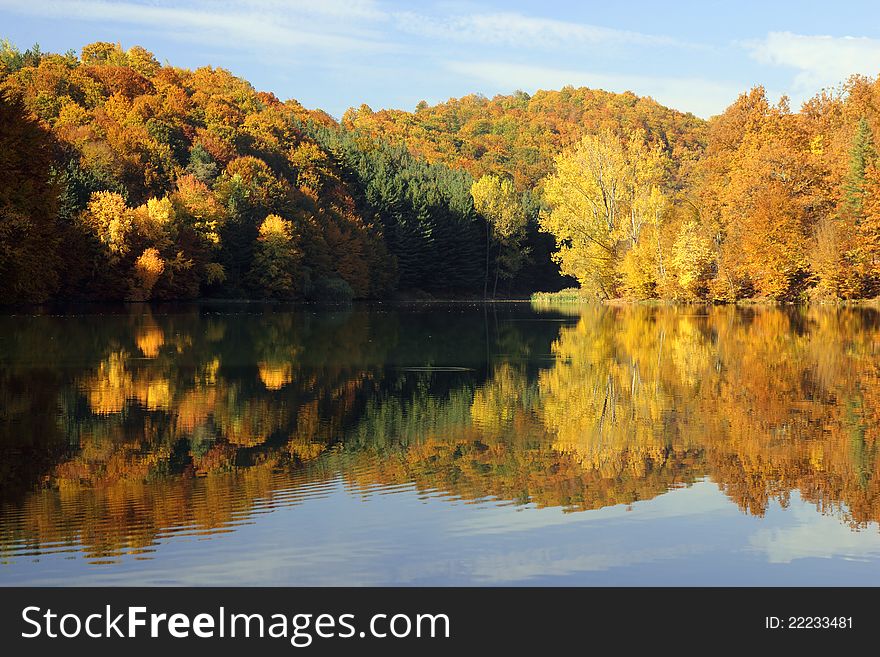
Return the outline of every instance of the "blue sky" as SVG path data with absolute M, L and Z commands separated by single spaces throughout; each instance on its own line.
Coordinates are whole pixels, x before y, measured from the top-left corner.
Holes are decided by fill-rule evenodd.
M 207 65 L 221 66 L 284 99 L 295 98 L 310 108 L 321 108 L 338 117 L 350 106 L 412 109 L 421 99 L 433 103 L 474 92 L 489 96 L 521 90 L 556 89 L 568 84 L 650 95 L 664 104 L 705 117 L 721 112 L 741 92 L 762 83 L 773 97 L 788 94 L 794 107 L 823 87 L 836 86 L 852 73 L 880 74 L 880 4 L 873 2 L 625 2 L 484 1 L 406 2 L 379 0 L 190 0 L 182 3 L 163 0 L 0 0 L 0 34 L 22 48 L 39 43 L 44 51 L 66 51 L 96 40 L 120 42 L 125 48 L 139 44 L 154 52 L 160 61 L 191 68 Z

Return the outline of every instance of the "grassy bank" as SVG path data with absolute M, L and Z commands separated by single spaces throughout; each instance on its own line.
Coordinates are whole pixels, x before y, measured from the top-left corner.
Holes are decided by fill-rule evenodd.
M 533 302 L 544 303 L 595 303 L 596 299 L 588 295 L 579 288 L 568 288 L 555 292 L 534 292 L 529 299 Z
M 699 300 L 663 299 L 634 299 L 618 298 L 601 300 L 589 295 L 578 288 L 568 288 L 555 292 L 536 292 L 531 295 L 530 300 L 535 303 L 546 304 L 601 304 L 614 306 L 631 305 L 726 305 L 730 304 L 744 306 L 822 305 L 827 306 L 880 308 L 880 297 L 864 299 L 844 300 L 819 300 L 783 301 L 767 298 L 750 298 L 742 299 L 732 302 Z

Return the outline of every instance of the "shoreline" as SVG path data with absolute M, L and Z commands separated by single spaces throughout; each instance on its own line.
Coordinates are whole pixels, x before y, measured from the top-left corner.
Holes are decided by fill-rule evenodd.
M 818 301 L 783 301 L 768 299 L 743 299 L 729 302 L 700 300 L 634 299 L 619 298 L 609 299 L 598 299 L 564 294 L 539 292 L 526 297 L 487 299 L 476 297 L 447 297 L 429 298 L 425 296 L 357 299 L 344 303 L 332 303 L 301 300 L 282 300 L 235 298 L 202 298 L 135 301 L 127 300 L 60 300 L 37 303 L 0 305 L 0 314 L 65 312 L 76 308 L 97 310 L 130 307 L 194 306 L 283 307 L 294 307 L 312 309 L 342 309 L 358 306 L 454 305 L 459 304 L 491 305 L 498 304 L 535 304 L 551 306 L 662 307 L 685 307 L 692 306 L 715 307 L 726 306 L 749 307 L 797 307 L 880 308 L 880 297 L 865 299 Z
M 733 306 L 746 307 L 750 306 L 771 307 L 793 306 L 803 307 L 820 306 L 829 307 L 873 307 L 880 308 L 880 297 L 845 300 L 840 299 L 828 300 L 784 301 L 764 298 L 749 298 L 732 301 L 688 300 L 660 299 L 629 299 L 625 298 L 597 299 L 578 295 L 568 291 L 557 293 L 538 292 L 532 295 L 529 300 L 534 303 L 543 303 L 551 305 L 601 305 L 613 307 L 636 306 Z

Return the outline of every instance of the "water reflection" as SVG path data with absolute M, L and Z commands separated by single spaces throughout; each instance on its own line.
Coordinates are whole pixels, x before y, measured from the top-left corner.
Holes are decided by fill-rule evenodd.
M 0 317 L 0 498 L 0 579 L 12 576 L 23 562 L 61 552 L 99 565 L 163 557 L 163 546 L 175 537 L 219 537 L 244 531 L 278 510 L 344 496 L 362 500 L 402 490 L 423 500 L 589 511 L 647 500 L 693 485 L 718 487 L 729 500 L 727 506 L 761 517 L 775 504 L 797 517 L 826 518 L 853 537 L 837 544 L 875 549 L 880 507 L 877 455 L 880 317 L 871 309 L 830 309 L 621 307 L 543 308 L 507 304 L 495 306 L 428 306 L 327 311 L 226 306 L 114 309 L 86 313 Z M 779 561 L 779 545 L 796 554 L 803 531 L 766 528 L 749 540 Z M 405 543 L 410 537 L 404 525 L 388 520 L 378 529 Z M 515 530 L 524 517 L 505 515 L 501 526 Z M 269 537 L 282 543 L 294 528 L 283 527 Z M 341 504 L 334 502 L 334 522 L 346 523 Z

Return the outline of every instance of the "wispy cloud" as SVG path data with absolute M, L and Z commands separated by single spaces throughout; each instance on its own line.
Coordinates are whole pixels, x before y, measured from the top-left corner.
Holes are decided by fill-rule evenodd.
M 863 37 L 840 37 L 801 35 L 788 32 L 771 32 L 764 39 L 749 41 L 742 44 L 755 60 L 765 64 L 790 68 L 797 71 L 793 83 L 793 89 L 798 92 L 813 91 L 819 88 L 838 84 L 853 74 L 875 75 L 880 73 L 880 40 Z
M 582 45 L 638 45 L 645 46 L 680 45 L 672 38 L 584 24 L 530 16 L 510 12 L 492 13 L 478 13 L 439 17 L 413 12 L 398 12 L 393 17 L 398 29 L 409 34 L 455 42 L 474 42 L 523 48 L 557 48 L 561 46 Z
M 422 57 L 441 57 L 450 47 L 469 46 L 551 50 L 601 47 L 603 51 L 673 46 L 693 46 L 668 37 L 510 12 L 487 12 L 462 9 L 456 13 L 438 14 L 430 8 L 402 11 L 378 0 L 191 0 L 185 3 L 161 0 L 0 0 L 0 11 L 55 20 L 66 19 L 84 22 L 127 26 L 144 30 L 157 30 L 173 38 L 217 45 L 227 48 L 261 50 L 284 48 L 295 55 L 318 51 L 334 55 L 348 53 L 405 52 Z
M 366 48 L 371 51 L 394 49 L 395 37 L 419 36 L 441 43 L 475 43 L 522 48 L 557 48 L 561 46 L 658 46 L 681 45 L 672 38 L 507 12 L 458 14 L 439 16 L 413 11 L 392 11 L 371 0 L 197 0 L 184 4 L 161 0 L 147 2 L 99 0 L 34 0 L 24 3 L 17 0 L 0 0 L 0 7 L 20 14 L 161 28 L 174 32 L 197 31 L 199 40 L 213 40 L 231 47 L 278 45 L 321 47 L 350 50 Z
M 142 28 L 160 28 L 172 34 L 193 36 L 195 40 L 220 44 L 233 48 L 263 47 L 310 48 L 339 51 L 386 51 L 393 48 L 378 35 L 363 29 L 363 20 L 382 20 L 384 16 L 373 3 L 365 0 L 351 3 L 338 0 L 295 0 L 291 2 L 248 0 L 241 2 L 220 1 L 216 2 L 195 2 L 185 7 L 167 2 L 111 2 L 100 0 L 34 0 L 24 3 L 13 0 L 0 0 L 0 8 L 14 13 L 50 18 L 125 24 Z
M 668 106 L 703 117 L 708 117 L 721 112 L 736 98 L 740 90 L 737 85 L 699 78 L 644 76 L 637 75 L 600 73 L 587 71 L 502 62 L 473 62 L 453 61 L 446 64 L 448 69 L 456 73 L 489 83 L 497 90 L 509 92 L 518 89 L 533 91 L 540 89 L 558 89 L 566 85 L 592 87 L 616 92 L 631 91 L 642 96 L 647 95 Z
M 247 7 L 249 11 L 259 11 L 278 14 L 307 14 L 324 16 L 347 20 L 355 19 L 362 20 L 384 20 L 388 14 L 373 0 L 238 0 L 234 1 L 226 0 L 198 0 L 207 10 L 221 6 L 242 8 Z
M 880 553 L 880 539 L 875 526 L 862 532 L 855 532 L 837 517 L 817 513 L 815 508 L 805 503 L 798 504 L 796 499 L 794 504 L 789 508 L 789 515 L 796 524 L 786 527 L 777 527 L 761 529 L 751 536 L 749 541 L 752 548 L 766 554 L 768 560 L 772 563 L 789 563 L 798 559 L 813 558 L 875 559 Z
M 640 61 L 661 56 L 688 58 L 683 69 L 692 71 L 690 49 L 705 47 L 668 37 L 547 17 L 537 6 L 532 14 L 488 8 L 488 0 L 474 0 L 464 3 L 432 2 L 406 4 L 401 0 L 0 0 L 0 20 L 14 24 L 16 17 L 27 16 L 51 28 L 52 46 L 63 50 L 100 38 L 128 38 L 156 50 L 160 57 L 175 57 L 174 49 L 185 48 L 183 56 L 174 60 L 182 65 L 228 62 L 257 85 L 282 85 L 289 89 L 273 89 L 340 113 L 346 109 L 340 103 L 353 101 L 346 90 L 357 89 L 360 95 L 374 93 L 386 107 L 432 92 L 437 98 L 477 91 L 493 92 L 518 89 L 557 88 L 566 84 L 601 87 L 616 91 L 630 90 L 703 116 L 718 112 L 737 95 L 720 83 L 700 79 L 610 74 L 606 71 L 621 59 L 630 69 Z M 558 62 L 591 61 L 591 67 L 604 66 L 603 73 L 552 68 Z M 481 60 L 521 61 L 528 55 L 529 67 Z M 195 54 L 194 43 L 204 47 L 204 52 Z M 576 70 L 579 64 L 562 64 Z

